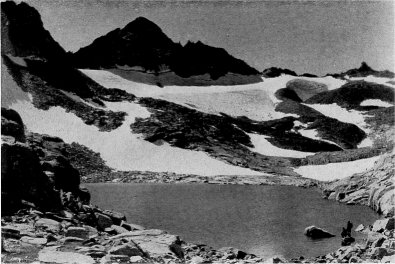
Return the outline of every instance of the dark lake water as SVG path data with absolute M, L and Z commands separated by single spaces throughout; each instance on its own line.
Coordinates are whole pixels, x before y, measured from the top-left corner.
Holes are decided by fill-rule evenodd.
M 321 193 L 312 189 L 305 189 L 289 186 L 257 186 L 235 185 L 181 184 L 86 184 L 92 195 L 92 203 L 102 208 L 123 212 L 127 217 L 128 222 L 142 225 L 147 228 L 155 228 L 162 229 L 179 236 L 186 241 L 205 244 L 218 248 L 228 246 L 232 246 L 263 257 L 270 257 L 276 255 L 282 255 L 288 258 L 302 256 L 316 256 L 325 254 L 335 250 L 340 247 L 340 232 L 349 219 L 353 222 L 354 228 L 360 224 L 370 224 L 379 217 L 370 208 L 359 206 L 349 206 L 321 198 Z M 317 225 L 337 235 L 333 238 L 318 240 L 311 240 L 303 235 L 304 228 L 311 225 Z M 357 240 L 362 240 L 363 235 L 353 232 Z

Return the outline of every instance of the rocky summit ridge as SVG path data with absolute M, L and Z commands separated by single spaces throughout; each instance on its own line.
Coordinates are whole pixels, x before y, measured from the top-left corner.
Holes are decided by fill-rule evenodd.
M 229 73 L 234 74 L 247 75 L 258 75 L 258 71 L 251 67 L 241 60 L 234 58 L 223 49 L 209 46 L 199 41 L 195 43 L 191 42 L 187 42 L 184 46 L 178 43 L 174 43 L 171 39 L 167 37 L 157 25 L 144 17 L 139 17 L 121 29 L 116 29 L 96 39 L 89 45 L 80 49 L 74 53 L 69 53 L 69 58 L 73 66 L 77 68 L 100 69 L 114 69 L 128 71 L 139 71 L 152 73 L 158 75 L 173 72 L 184 79 L 192 76 L 208 74 L 214 81 Z

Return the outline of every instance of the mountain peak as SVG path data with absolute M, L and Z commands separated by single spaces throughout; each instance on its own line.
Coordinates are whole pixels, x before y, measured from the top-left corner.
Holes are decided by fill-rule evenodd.
M 122 31 L 129 32 L 145 32 L 143 33 L 151 32 L 149 33 L 155 32 L 162 33 L 162 31 L 159 26 L 158 26 L 153 22 L 144 17 L 137 17 L 137 18 L 126 25 L 122 30 Z
M 362 62 L 360 68 L 358 70 L 362 72 L 373 71 L 374 71 L 366 62 Z

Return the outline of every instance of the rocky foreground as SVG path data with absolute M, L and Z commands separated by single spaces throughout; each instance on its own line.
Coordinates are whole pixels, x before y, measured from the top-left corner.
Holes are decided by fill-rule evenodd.
M 336 252 L 310 259 L 300 258 L 288 260 L 281 257 L 276 257 L 266 260 L 233 248 L 222 248 L 217 250 L 205 245 L 196 245 L 184 242 L 179 237 L 157 229 L 146 229 L 137 225 L 127 223 L 125 216 L 117 212 L 97 208 L 90 205 L 83 205 L 68 192 L 63 199 L 67 209 L 57 212 L 43 212 L 33 209 L 24 209 L 11 216 L 2 217 L 2 263 L 79 263 L 83 264 L 96 263 L 237 263 L 282 263 L 286 262 L 303 263 L 359 263 L 363 262 L 378 263 L 393 263 L 395 259 L 395 232 L 394 228 L 395 218 L 389 218 L 376 221 L 371 227 L 358 226 L 356 231 L 367 233 L 367 241 L 363 244 L 356 244 L 339 248 Z
M 195 245 L 184 242 L 178 236 L 169 234 L 161 230 L 155 229 L 146 229 L 137 225 L 127 223 L 125 216 L 117 212 L 99 209 L 90 205 L 79 206 L 79 201 L 66 193 L 65 201 L 69 208 L 55 213 L 51 212 L 42 212 L 34 209 L 26 210 L 21 210 L 16 214 L 2 218 L 2 229 L 3 247 L 2 263 L 26 262 L 57 263 L 79 263 L 84 264 L 97 263 L 202 263 L 206 261 L 223 263 L 239 259 L 243 263 L 260 263 L 262 259 L 250 254 L 231 248 L 224 248 L 215 250 L 205 245 Z M 74 208 L 73 213 L 70 208 Z

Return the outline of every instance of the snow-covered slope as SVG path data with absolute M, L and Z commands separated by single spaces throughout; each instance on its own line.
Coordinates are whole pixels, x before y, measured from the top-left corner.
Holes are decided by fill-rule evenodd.
M 67 143 L 77 142 L 99 153 L 109 166 L 119 170 L 138 170 L 165 171 L 203 175 L 257 175 L 261 173 L 231 165 L 213 158 L 202 152 L 178 148 L 161 141 L 151 143 L 144 140 L 142 135 L 133 134 L 129 126 L 138 118 L 147 118 L 151 114 L 146 108 L 136 103 L 128 102 L 116 103 L 106 102 L 104 109 L 118 112 L 122 111 L 128 114 L 122 126 L 110 132 L 100 132 L 97 127 L 87 125 L 72 113 L 60 107 L 53 107 L 46 111 L 35 108 L 29 99 L 27 94 L 15 85 L 9 97 L 10 107 L 19 112 L 29 130 L 33 132 L 42 133 L 60 137 Z M 168 101 L 207 113 L 218 115 L 222 113 L 232 116 L 245 116 L 253 120 L 262 121 L 277 119 L 287 116 L 294 116 L 298 119 L 298 115 L 275 111 L 276 104 L 282 101 L 274 96 L 278 89 L 286 87 L 287 82 L 294 79 L 303 79 L 323 83 L 330 89 L 336 89 L 346 82 L 332 77 L 319 78 L 299 77 L 285 75 L 274 78 L 267 78 L 258 83 L 245 85 L 223 86 L 169 86 L 162 88 L 152 85 L 133 82 L 107 71 L 95 70 L 80 70 L 106 88 L 118 88 L 141 97 L 151 97 Z M 249 133 L 250 138 L 254 147 L 248 149 L 266 156 L 302 158 L 315 153 L 298 151 L 280 148 L 273 145 L 267 140 L 267 136 Z M 316 104 L 305 104 L 325 115 L 347 123 L 352 123 L 367 131 L 363 113 L 356 111 L 348 111 L 335 104 L 330 105 Z M 318 140 L 324 141 L 311 131 L 300 129 L 299 133 L 303 136 Z M 66 95 L 74 100 L 87 104 L 93 107 L 98 107 L 82 99 L 74 94 L 62 91 Z M 303 174 L 309 174 L 310 166 L 299 168 L 296 172 Z M 360 146 L 369 146 L 373 142 L 366 140 Z M 338 162 L 335 167 L 342 164 Z
M 186 150 L 170 146 L 167 144 L 161 144 L 155 145 L 144 140 L 136 134 L 132 134 L 129 125 L 134 121 L 136 117 L 146 117 L 151 114 L 143 107 L 137 104 L 128 102 L 116 103 L 107 102 L 105 106 L 114 111 L 123 111 L 129 114 L 127 118 L 122 126 L 110 132 L 101 132 L 94 126 L 89 126 L 83 123 L 81 119 L 59 107 L 53 107 L 46 111 L 35 108 L 30 101 L 22 100 L 21 99 L 9 106 L 20 114 L 28 130 L 39 133 L 60 137 L 67 143 L 77 142 L 84 145 L 101 154 L 102 158 L 106 161 L 107 165 L 118 170 L 145 170 L 161 172 L 166 171 L 180 173 L 203 175 L 260 175 L 261 173 L 231 165 L 212 158 L 202 152 Z
M 331 181 L 337 179 L 341 179 L 352 175 L 356 173 L 360 173 L 365 171 L 373 167 L 374 163 L 381 157 L 379 156 L 370 158 L 357 160 L 348 162 L 332 163 L 327 164 L 323 165 L 314 165 L 302 166 L 294 170 L 304 177 L 318 180 L 323 181 Z
M 262 82 L 253 84 L 226 86 L 168 86 L 161 88 L 157 86 L 138 83 L 125 79 L 108 71 L 100 70 L 79 70 L 103 86 L 109 88 L 119 88 L 140 97 L 150 97 L 163 99 L 205 112 L 215 114 L 224 113 L 233 116 L 245 116 L 253 120 L 262 121 L 276 119 L 292 115 L 274 111 L 275 103 L 281 102 L 275 96 L 276 91 L 286 87 L 287 82 L 294 79 L 312 80 L 327 85 L 329 89 L 336 89 L 346 82 L 332 77 L 315 78 L 301 77 L 286 75 L 274 78 L 264 78 Z

